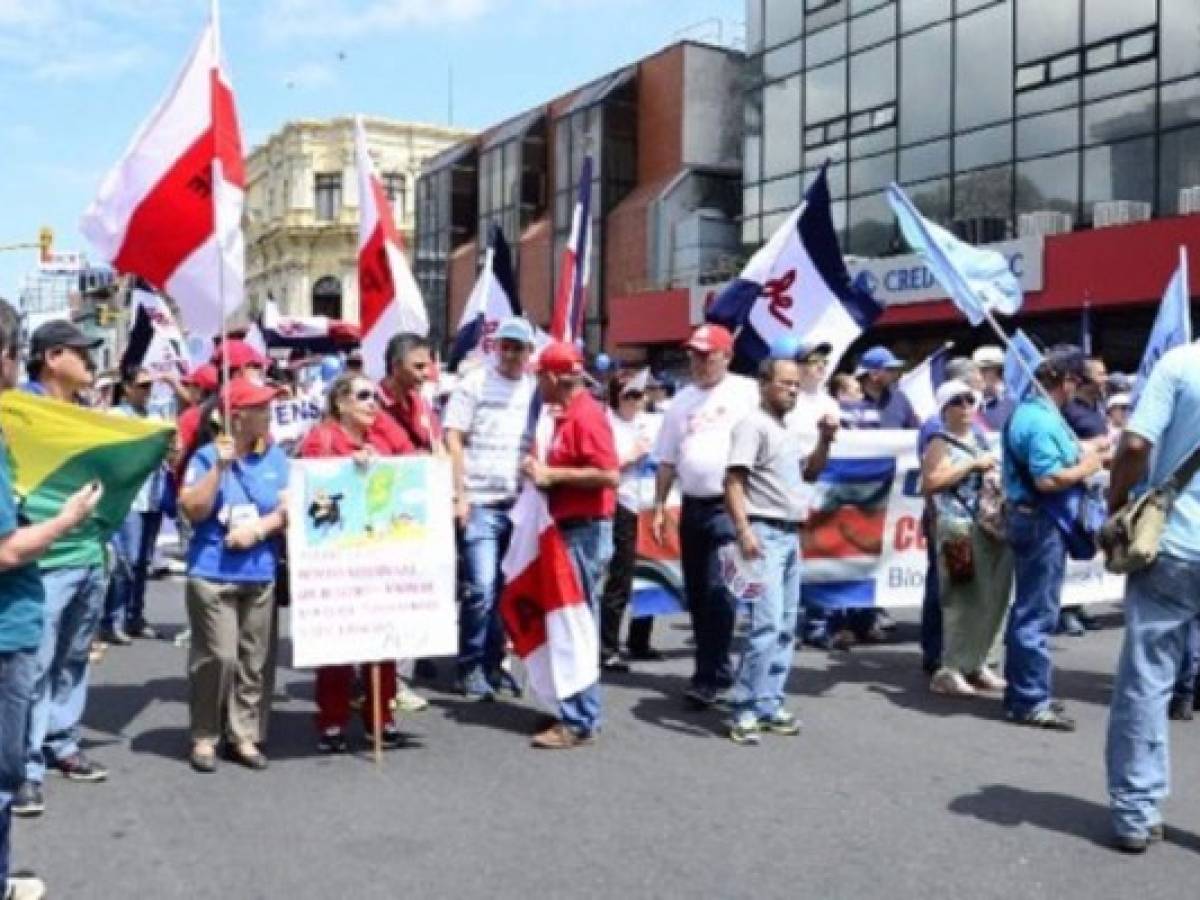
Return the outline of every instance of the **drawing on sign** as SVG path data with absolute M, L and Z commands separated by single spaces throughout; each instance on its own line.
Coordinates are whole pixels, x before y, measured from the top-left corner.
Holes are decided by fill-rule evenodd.
M 309 546 L 330 549 L 356 548 L 396 541 L 418 541 L 427 538 L 429 523 L 427 495 L 420 482 L 420 472 L 376 465 L 368 468 L 344 468 L 324 477 L 310 477 L 305 486 L 305 533 Z

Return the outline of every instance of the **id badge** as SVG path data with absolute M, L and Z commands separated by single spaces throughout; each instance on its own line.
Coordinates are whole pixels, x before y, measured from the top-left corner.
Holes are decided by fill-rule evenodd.
M 244 525 L 253 525 L 259 520 L 258 508 L 253 504 L 236 504 L 227 508 L 227 527 L 231 530 Z

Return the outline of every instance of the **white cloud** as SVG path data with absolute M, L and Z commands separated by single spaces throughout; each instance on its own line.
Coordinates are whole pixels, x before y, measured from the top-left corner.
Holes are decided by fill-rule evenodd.
M 346 37 L 381 31 L 393 31 L 409 27 L 434 27 L 479 19 L 497 6 L 497 0 L 269 0 L 263 18 L 267 37 L 279 39 L 300 36 Z
M 41 81 L 62 82 L 81 80 L 95 80 L 105 77 L 112 77 L 134 69 L 145 64 L 148 55 L 139 47 L 129 47 L 124 49 L 112 52 L 92 54 L 80 54 L 73 57 L 61 57 L 53 59 L 44 59 L 33 66 L 31 73 L 34 78 Z
M 309 62 L 300 65 L 284 73 L 282 80 L 285 86 L 289 88 L 312 89 L 329 86 L 336 81 L 337 77 L 332 67 L 323 63 Z

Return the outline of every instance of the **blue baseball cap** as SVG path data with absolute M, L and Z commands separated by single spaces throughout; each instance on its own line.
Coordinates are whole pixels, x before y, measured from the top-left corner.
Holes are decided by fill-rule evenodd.
M 521 317 L 510 317 L 501 323 L 494 334 L 494 340 L 510 340 L 522 343 L 531 347 L 535 345 L 533 328 L 527 320 Z
M 905 365 L 904 361 L 895 356 L 890 350 L 882 346 L 877 346 L 868 349 L 861 355 L 856 374 L 862 374 L 870 372 L 879 372 L 891 369 L 902 369 Z

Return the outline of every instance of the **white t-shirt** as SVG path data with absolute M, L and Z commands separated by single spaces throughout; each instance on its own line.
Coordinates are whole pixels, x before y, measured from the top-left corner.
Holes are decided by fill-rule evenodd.
M 611 409 L 609 415 L 618 457 L 623 461 L 632 453 L 639 439 L 645 441 L 648 446 L 652 447 L 661 426 L 661 417 L 655 414 L 640 413 L 631 421 L 624 420 Z M 621 468 L 617 498 L 618 504 L 629 511 L 636 513 L 641 509 L 642 503 L 641 489 L 644 478 L 643 465 L 633 464 Z
M 723 494 L 725 472 L 728 460 L 732 430 L 737 423 L 760 406 L 760 396 L 757 382 L 743 376 L 728 374 L 713 388 L 705 390 L 691 384 L 677 394 L 665 415 L 655 451 L 656 460 L 675 466 L 681 492 L 686 496 L 712 498 Z
M 801 391 L 798 395 L 796 405 L 785 419 L 785 424 L 789 431 L 801 435 L 805 438 L 803 444 L 805 456 L 812 451 L 819 434 L 818 423 L 824 416 L 829 416 L 840 423 L 842 411 L 837 401 L 823 388 L 813 392 Z
M 443 428 L 463 432 L 465 445 L 464 464 L 464 487 L 470 504 L 492 504 L 514 500 L 518 490 L 521 461 L 529 451 L 532 436 L 528 427 L 530 408 L 536 386 L 534 377 L 527 374 L 516 380 L 506 378 L 489 365 L 464 375 L 451 395 L 443 419 Z

